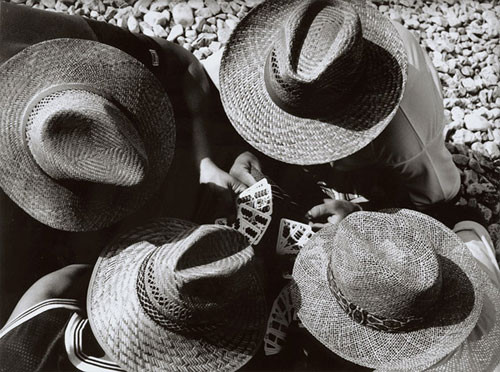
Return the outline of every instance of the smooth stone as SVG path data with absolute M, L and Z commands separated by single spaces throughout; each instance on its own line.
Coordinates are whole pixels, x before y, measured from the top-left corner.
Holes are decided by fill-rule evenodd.
M 465 126 L 468 130 L 479 131 L 486 131 L 490 126 L 488 120 L 479 114 L 477 113 L 473 113 L 471 114 L 467 114 L 464 118 Z
M 185 3 L 180 3 L 176 5 L 175 5 L 173 9 L 172 10 L 172 15 L 173 19 L 176 24 L 180 24 L 184 27 L 188 27 L 191 26 L 194 22 L 194 17 L 192 9 Z

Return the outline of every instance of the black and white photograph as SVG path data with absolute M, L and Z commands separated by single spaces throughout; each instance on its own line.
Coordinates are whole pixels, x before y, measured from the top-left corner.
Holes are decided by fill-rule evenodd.
M 405 371 L 500 372 L 500 1 L 494 0 L 0 0 L 0 372 L 115 371 L 144 372 Z

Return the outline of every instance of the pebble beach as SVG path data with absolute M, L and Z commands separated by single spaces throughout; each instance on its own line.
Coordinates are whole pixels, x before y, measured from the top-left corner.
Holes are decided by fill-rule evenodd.
M 462 184 L 458 203 L 476 208 L 483 216 L 496 247 L 497 259 L 500 259 L 500 87 L 498 82 L 500 75 L 500 5 L 497 1 L 447 0 L 430 1 L 414 0 L 372 1 L 372 5 L 394 21 L 399 22 L 409 29 L 428 53 L 439 74 L 443 90 L 446 125 L 444 131 L 446 143 L 461 174 Z M 46 10 L 78 15 L 109 23 L 136 33 L 159 37 L 178 44 L 190 51 L 200 60 L 204 60 L 224 47 L 237 23 L 262 0 L 236 0 L 232 1 L 212 0 L 11 0 L 11 2 Z

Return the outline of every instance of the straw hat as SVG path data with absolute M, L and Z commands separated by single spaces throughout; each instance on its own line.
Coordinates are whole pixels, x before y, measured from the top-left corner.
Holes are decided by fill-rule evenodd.
M 23 50 L 4 63 L 0 70 L 0 142 L 0 185 L 7 195 L 31 216 L 43 223 L 58 229 L 76 231 L 94 230 L 107 226 L 138 209 L 156 191 L 166 175 L 173 156 L 175 145 L 175 128 L 172 107 L 161 84 L 143 64 L 120 50 L 94 41 L 71 39 L 56 39 L 36 44 Z
M 226 226 L 214 225 L 199 225 L 176 219 L 164 219 L 131 232 L 107 247 L 101 255 L 95 267 L 88 291 L 87 308 L 90 323 L 96 338 L 107 354 L 125 370 L 140 371 L 235 371 L 247 362 L 256 352 L 263 338 L 266 327 L 266 308 L 263 286 L 252 248 L 239 232 Z
M 348 216 L 338 224 L 329 226 L 317 233 L 299 253 L 293 272 L 296 285 L 293 291 L 293 299 L 300 319 L 312 335 L 332 351 L 346 359 L 363 366 L 385 370 L 419 370 L 429 367 L 454 351 L 465 339 L 467 344 L 461 351 L 448 356 L 442 368 L 449 371 L 478 370 L 500 362 L 500 292 L 477 265 L 467 248 L 457 235 L 436 220 L 417 212 L 406 210 L 387 210 L 383 212 L 357 212 Z M 491 307 L 495 319 L 489 319 L 488 334 L 481 338 L 468 338 L 478 321 L 483 305 Z
M 220 72 L 221 97 L 226 113 L 239 134 L 251 145 L 268 156 L 287 163 L 306 165 L 327 163 L 347 156 L 359 150 L 377 137 L 395 115 L 405 88 L 407 72 L 407 59 L 403 44 L 396 30 L 387 18 L 361 0 L 348 2 L 332 0 L 270 0 L 259 5 L 242 20 L 233 32 L 222 58 Z

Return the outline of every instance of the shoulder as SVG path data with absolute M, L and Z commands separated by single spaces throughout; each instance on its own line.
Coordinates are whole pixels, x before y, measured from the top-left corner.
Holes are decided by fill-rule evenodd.
M 33 284 L 25 293 L 19 301 L 12 313 L 8 322 L 10 322 L 20 314 L 24 313 L 28 309 L 44 301 L 55 298 L 67 298 L 84 303 L 88 284 L 92 270 L 91 265 L 76 264 L 70 265 L 46 275 Z

